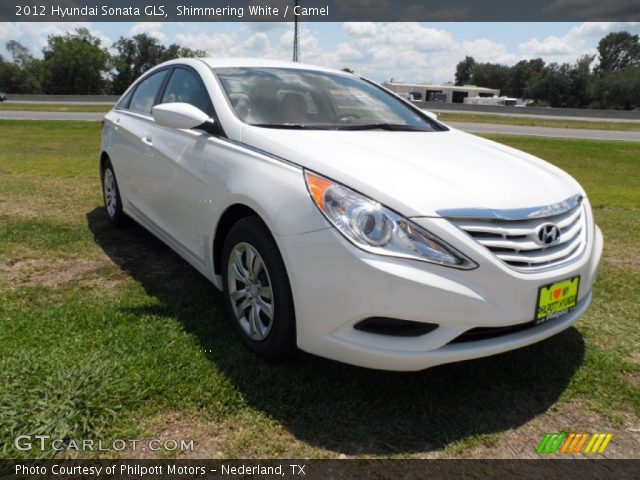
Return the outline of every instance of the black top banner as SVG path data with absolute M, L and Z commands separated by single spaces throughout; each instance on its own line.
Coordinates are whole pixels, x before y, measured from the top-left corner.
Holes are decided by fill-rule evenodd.
M 640 21 L 640 1 L 636 0 L 387 0 L 188 0 L 181 1 L 144 0 L 0 0 L 0 22 L 76 22 L 80 21 L 109 22 L 133 21 L 138 22 L 235 22 L 288 22 L 293 20 L 318 22 L 369 21 L 394 22 L 419 21 L 510 21 Z

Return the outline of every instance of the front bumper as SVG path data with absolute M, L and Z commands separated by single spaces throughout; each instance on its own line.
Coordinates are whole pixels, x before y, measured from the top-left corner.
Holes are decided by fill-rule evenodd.
M 528 345 L 552 336 L 573 324 L 588 308 L 603 244 L 602 234 L 596 226 L 592 228 L 584 254 L 571 264 L 545 272 L 521 273 L 507 267 L 482 246 L 465 238 L 465 234 L 443 219 L 416 219 L 424 226 L 476 261 L 480 265 L 476 270 L 466 271 L 416 261 L 369 254 L 355 247 L 332 228 L 298 235 L 276 237 L 289 274 L 297 318 L 297 340 L 299 348 L 310 353 L 359 366 L 388 370 L 419 370 L 441 364 L 492 355 Z M 488 339 L 459 343 L 449 343 L 466 331 L 476 327 L 502 327 L 525 323 L 533 320 L 539 286 L 576 276 L 581 276 L 578 304 L 572 311 L 552 321 L 515 333 Z M 383 317 L 438 324 L 439 328 L 430 333 L 415 337 L 396 337 L 371 333 L 355 329 L 354 324 L 371 317 Z

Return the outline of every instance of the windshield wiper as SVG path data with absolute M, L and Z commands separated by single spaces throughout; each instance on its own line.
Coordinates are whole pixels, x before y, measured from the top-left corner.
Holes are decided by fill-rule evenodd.
M 404 124 L 383 123 L 369 124 L 343 125 L 327 125 L 305 124 L 282 124 L 276 123 L 272 124 L 266 123 L 252 123 L 251 126 L 266 128 L 281 129 L 317 130 L 376 130 L 376 129 L 392 131 L 419 131 L 421 132 L 432 131 L 425 128 Z
M 373 130 L 378 129 L 392 131 L 423 131 L 421 132 L 432 131 L 425 128 L 404 124 L 382 123 L 376 123 L 374 124 L 350 125 L 346 125 L 338 127 L 338 129 L 343 130 Z
M 249 124 L 252 126 L 267 128 L 280 129 L 294 129 L 323 130 L 331 129 L 334 127 L 330 127 L 319 125 L 293 124 L 278 124 L 258 123 Z

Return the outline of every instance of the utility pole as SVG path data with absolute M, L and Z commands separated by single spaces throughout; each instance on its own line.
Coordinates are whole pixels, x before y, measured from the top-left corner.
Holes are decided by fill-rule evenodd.
M 293 58 L 293 62 L 298 62 L 299 53 L 299 49 L 298 26 L 298 19 L 297 14 L 296 16 L 294 12 L 294 31 Z M 298 1 L 300 0 L 295 0 L 295 7 L 299 6 L 298 5 Z M 293 12 L 297 11 L 296 7 Z

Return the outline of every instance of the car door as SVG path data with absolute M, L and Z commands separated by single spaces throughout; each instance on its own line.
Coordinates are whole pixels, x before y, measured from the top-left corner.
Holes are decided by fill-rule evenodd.
M 154 123 L 151 127 L 150 138 L 153 155 L 153 167 L 150 197 L 154 208 L 162 219 L 161 225 L 168 235 L 175 241 L 195 260 L 202 265 L 206 264 L 208 244 L 208 229 L 204 221 L 204 214 L 208 198 L 204 175 L 207 158 L 211 153 L 208 143 L 209 135 L 200 129 L 178 129 L 162 126 Z M 158 103 L 167 103 L 180 102 L 192 104 L 212 117 L 214 113 L 210 97 L 198 73 L 185 65 L 173 69 Z
M 113 116 L 113 129 L 117 137 L 117 141 L 112 142 L 111 157 L 118 180 L 124 202 L 125 211 L 138 217 L 142 220 L 151 219 L 154 223 L 160 220 L 154 210 L 152 197 L 153 155 L 150 141 L 153 119 L 151 115 L 151 110 L 169 71 L 168 69 L 163 69 L 148 76 L 139 82 L 130 93 L 125 96 L 115 109 Z

